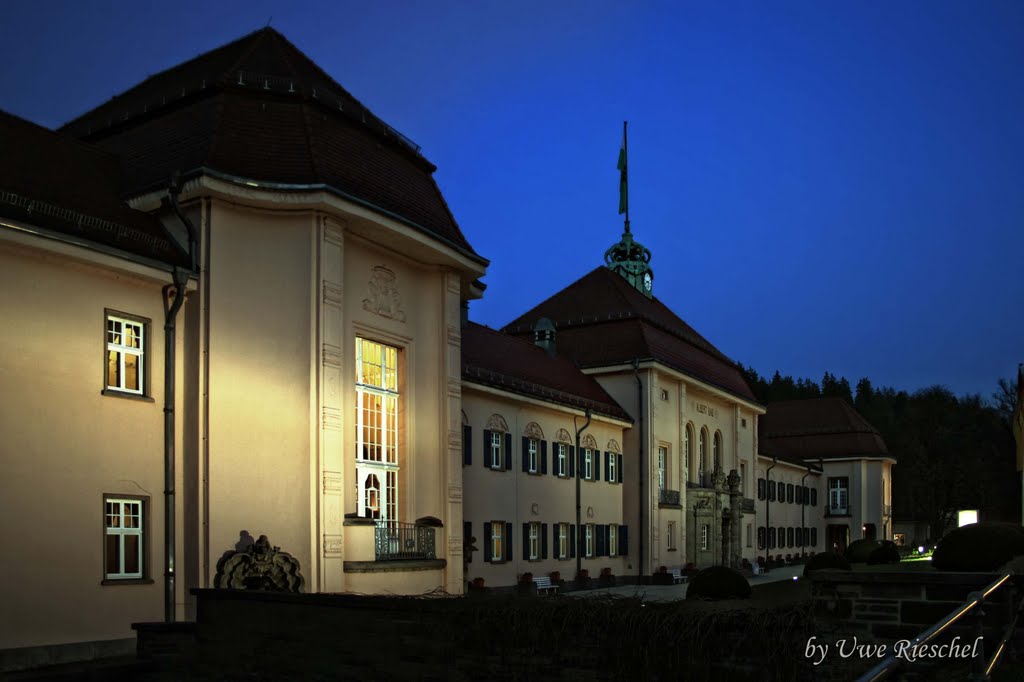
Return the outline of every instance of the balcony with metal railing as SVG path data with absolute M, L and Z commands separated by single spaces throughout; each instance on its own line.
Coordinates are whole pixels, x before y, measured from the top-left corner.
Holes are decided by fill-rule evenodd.
M 382 522 L 375 525 L 375 561 L 422 560 L 435 559 L 435 528 L 429 526 L 398 522 Z

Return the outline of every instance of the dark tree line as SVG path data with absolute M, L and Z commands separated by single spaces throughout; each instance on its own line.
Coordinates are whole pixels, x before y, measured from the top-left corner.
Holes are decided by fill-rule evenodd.
M 939 537 L 960 509 L 980 509 L 983 521 L 1021 522 L 1020 483 L 1016 469 L 1011 420 L 1015 397 L 1014 382 L 1001 378 L 990 402 L 977 395 L 956 396 L 944 386 L 933 386 L 910 393 L 889 388 L 874 388 L 869 378 L 861 378 L 853 391 L 848 380 L 826 372 L 820 384 L 811 379 L 793 379 L 776 371 L 771 380 L 761 377 L 752 367 L 739 367 L 758 400 L 765 404 L 777 401 L 823 397 L 841 397 L 851 402 L 860 414 L 880 432 L 897 463 L 893 468 L 893 516 L 896 521 L 929 522 L 933 539 Z

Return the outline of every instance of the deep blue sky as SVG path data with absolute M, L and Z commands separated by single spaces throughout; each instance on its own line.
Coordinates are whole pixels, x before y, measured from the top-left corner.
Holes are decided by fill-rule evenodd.
M 0 71 L 0 107 L 44 125 L 58 126 L 158 71 L 271 23 L 379 116 L 416 141 L 439 169 L 436 177 L 461 227 L 478 252 L 491 259 L 486 297 L 472 306 L 473 318 L 497 328 L 601 263 L 604 252 L 621 234 L 615 165 L 624 118 L 630 120 L 630 216 L 636 238 L 654 252 L 655 294 L 726 354 L 761 371 L 820 378 L 825 371 L 909 390 L 936 384 L 989 397 L 999 377 L 1011 377 L 1024 352 L 1024 2 L 1008 1 L 667 3 L 593 2 L 334 2 L 315 4 L 261 2 L 69 2 L 6 0 L 0 6 L 5 68 Z

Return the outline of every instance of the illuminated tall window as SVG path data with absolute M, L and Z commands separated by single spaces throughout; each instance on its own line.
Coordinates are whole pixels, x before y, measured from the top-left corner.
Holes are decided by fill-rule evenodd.
M 357 474 L 360 516 L 387 522 L 397 522 L 398 488 L 398 349 L 362 338 L 356 338 L 356 438 Z

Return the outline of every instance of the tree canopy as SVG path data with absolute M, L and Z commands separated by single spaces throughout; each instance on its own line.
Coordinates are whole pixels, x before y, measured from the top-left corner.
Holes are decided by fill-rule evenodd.
M 930 386 L 911 393 L 890 388 L 876 388 L 867 377 L 858 380 L 854 394 L 847 378 L 825 372 L 820 384 L 809 378 L 795 379 L 776 371 L 768 381 L 753 368 L 739 366 L 755 396 L 764 404 L 780 401 L 824 397 L 840 397 L 852 403 L 859 413 L 880 432 L 897 463 L 893 468 L 893 516 L 896 521 L 929 522 L 933 539 L 940 537 L 960 509 L 978 509 L 985 521 L 1020 522 L 1020 492 L 1010 420 L 1015 399 L 1014 382 L 1000 378 L 990 402 L 977 395 L 956 396 L 944 386 Z

